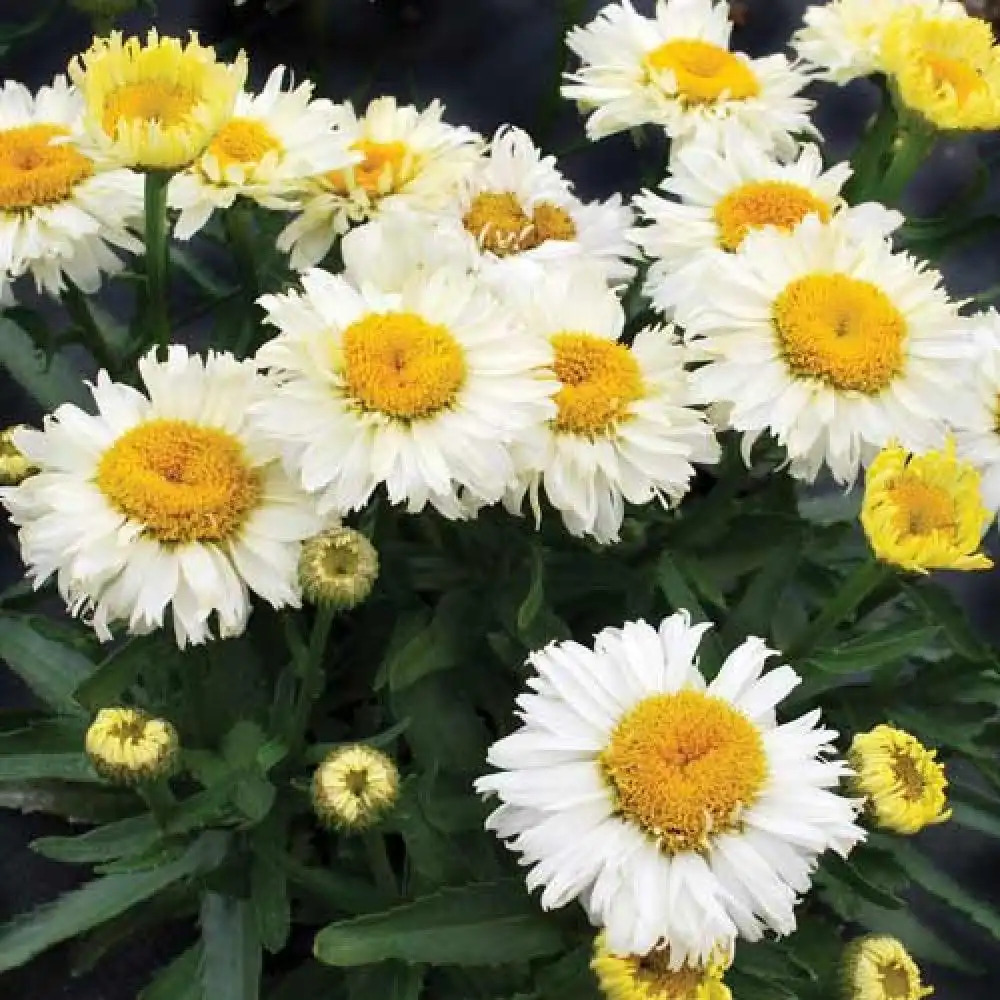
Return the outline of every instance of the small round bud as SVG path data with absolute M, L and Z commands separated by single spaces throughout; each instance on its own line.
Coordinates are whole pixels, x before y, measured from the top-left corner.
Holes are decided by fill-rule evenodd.
M 179 749 L 178 735 L 172 724 L 166 720 L 152 717 L 138 709 L 119 707 L 101 709 L 86 733 L 85 746 L 95 770 L 108 781 L 120 784 L 132 785 L 169 776 L 176 768 Z
M 312 784 L 312 803 L 317 816 L 325 826 L 346 830 L 360 831 L 377 824 L 391 809 L 398 795 L 399 775 L 396 765 L 387 755 L 370 746 L 355 744 L 335 749 L 323 760 L 314 773 Z
M 841 969 L 842 993 L 844 1000 L 920 1000 L 934 992 L 932 987 L 924 986 L 920 970 L 902 943 L 894 937 L 872 934 L 854 940 L 845 951 Z
M 353 529 L 338 525 L 304 542 L 299 559 L 298 574 L 304 597 L 312 603 L 342 610 L 354 608 L 367 598 L 378 576 L 379 564 L 377 551 L 364 535 Z
M 27 429 L 25 425 L 14 425 L 0 431 L 0 486 L 15 486 L 36 472 L 36 469 L 20 450 L 13 440 L 16 432 Z

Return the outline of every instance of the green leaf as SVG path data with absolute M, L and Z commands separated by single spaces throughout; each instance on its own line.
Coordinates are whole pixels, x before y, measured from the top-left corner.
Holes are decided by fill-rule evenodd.
M 44 719 L 30 723 L 26 726 L 0 735 L 0 755 L 66 752 L 74 751 L 78 753 L 84 744 L 87 725 L 85 719 L 60 717 Z
M 74 365 L 61 353 L 54 356 L 47 362 L 42 352 L 37 349 L 30 336 L 10 320 L 0 316 L 0 369 L 5 369 L 16 382 L 46 410 L 52 410 L 62 403 L 69 402 L 85 408 L 91 404 L 91 397 Z
M 21 678 L 38 697 L 56 712 L 69 715 L 82 715 L 83 711 L 74 698 L 74 692 L 83 679 L 93 672 L 94 664 L 79 651 L 66 644 L 39 632 L 33 625 L 31 616 L 0 613 L 0 656 Z
M 259 938 L 264 948 L 275 954 L 281 951 L 287 942 L 291 927 L 291 913 L 288 892 L 288 881 L 287 874 L 280 864 L 272 857 L 256 854 L 250 869 L 251 900 Z
M 459 889 L 447 889 L 386 911 L 328 925 L 316 937 L 313 950 L 319 960 L 335 966 L 363 965 L 391 959 L 439 965 L 486 965 L 525 961 L 561 951 L 564 943 L 555 925 L 541 914 L 518 879 L 497 882 L 473 884 Z
M 286 873 L 291 884 L 299 893 L 332 910 L 350 913 L 367 913 L 381 910 L 392 903 L 392 898 L 364 879 L 342 872 L 330 867 L 322 868 L 309 867 L 288 855 L 280 855 L 275 859 Z
M 516 626 L 519 636 L 527 633 L 543 609 L 545 601 L 544 578 L 544 556 L 542 551 L 537 545 L 533 545 L 530 551 L 531 564 L 529 589 L 518 607 L 516 615 Z
M 201 960 L 201 945 L 196 945 L 189 948 L 160 970 L 153 979 L 139 994 L 138 1000 L 201 1000 L 203 994 L 198 976 L 198 971 Z
M 422 967 L 393 961 L 383 963 L 365 968 L 351 970 L 347 979 L 347 990 L 348 1000 L 419 1000 L 424 981 L 425 973 Z
M 138 802 L 133 793 L 111 786 L 80 785 L 41 780 L 0 784 L 0 808 L 16 810 L 26 814 L 43 813 L 60 817 L 72 823 L 98 824 L 129 817 L 137 810 Z
M 118 701 L 122 693 L 136 681 L 142 671 L 156 655 L 156 644 L 145 637 L 134 637 L 125 642 L 98 665 L 92 674 L 79 684 L 74 693 L 75 700 L 92 712 Z
M 51 903 L 43 905 L 0 928 L 0 972 L 18 967 L 54 945 L 80 934 L 115 917 L 181 880 L 216 867 L 224 856 L 226 839 L 218 835 L 204 835 L 179 859 L 173 863 L 132 874 L 114 875 L 97 879 Z
M 93 769 L 88 758 L 81 752 L 71 753 L 31 754 L 0 756 L 0 782 L 8 782 L 35 781 L 45 779 L 54 779 L 73 782 L 91 782 L 100 783 L 102 780 Z
M 832 648 L 820 650 L 808 657 L 806 664 L 829 674 L 858 673 L 903 659 L 910 654 L 925 648 L 941 632 L 938 626 L 914 627 L 910 625 L 889 627 L 860 637 Z
M 262 960 L 261 947 L 253 911 L 248 901 L 209 891 L 204 894 L 201 909 L 202 947 L 200 978 L 204 995 L 212 1000 L 255 1000 L 259 997 Z
M 952 811 L 951 821 L 965 827 L 993 837 L 1000 838 L 1000 800 L 971 787 L 954 781 L 949 784 L 949 805 Z
M 887 909 L 895 909 L 903 906 L 905 902 L 893 892 L 891 888 L 874 880 L 879 874 L 878 870 L 864 865 L 864 860 L 871 860 L 871 851 L 868 858 L 863 860 L 860 854 L 849 862 L 833 854 L 825 858 L 821 869 L 817 874 L 816 880 L 818 885 L 828 885 L 831 879 L 841 883 L 860 898 Z
M 657 583 L 672 610 L 686 609 L 690 613 L 693 622 L 712 622 L 712 618 L 708 615 L 678 564 L 671 556 L 669 552 L 664 552 L 657 563 L 656 574 Z M 712 672 L 717 671 L 723 662 L 724 655 L 717 631 L 713 628 L 706 635 L 702 643 L 701 657 L 704 664 Z
M 930 622 L 940 625 L 949 643 L 959 655 L 974 661 L 984 661 L 992 658 L 991 651 L 975 632 L 964 611 L 949 592 L 939 585 L 924 581 L 912 583 L 902 579 L 901 584 L 904 591 Z

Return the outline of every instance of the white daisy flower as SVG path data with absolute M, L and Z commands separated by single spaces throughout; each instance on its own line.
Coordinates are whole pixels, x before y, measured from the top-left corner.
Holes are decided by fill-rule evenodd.
M 258 301 L 281 334 L 261 348 L 256 359 L 277 377 L 277 390 L 254 409 L 256 422 L 281 448 L 287 467 L 316 498 L 321 511 L 341 514 L 362 508 L 381 484 L 393 504 L 403 503 L 414 514 L 429 504 L 449 518 L 467 516 L 475 506 L 499 500 L 514 472 L 509 445 L 552 415 L 554 384 L 540 373 L 552 357 L 545 342 L 525 334 L 483 286 L 461 268 L 445 266 L 430 272 L 418 268 L 395 292 L 382 291 L 376 280 L 349 279 L 314 269 L 302 275 L 303 292 L 264 296 Z M 389 261 L 385 265 L 390 274 L 399 272 Z
M 421 111 L 412 106 L 398 106 L 392 96 L 374 99 L 360 118 L 349 103 L 337 106 L 336 121 L 350 148 L 362 156 L 360 163 L 314 176 L 302 199 L 302 212 L 285 228 L 278 241 L 279 249 L 290 254 L 291 267 L 301 271 L 320 262 L 330 250 L 338 234 L 345 232 L 351 224 L 363 221 L 386 209 L 434 209 L 446 203 L 462 178 L 481 156 L 482 139 L 468 128 L 452 126 L 442 121 L 444 106 L 437 100 Z
M 636 269 L 627 259 L 635 256 L 627 237 L 633 214 L 618 194 L 603 202 L 584 202 L 574 195 L 571 184 L 559 170 L 554 157 L 543 155 L 524 131 L 507 126 L 495 134 L 488 155 L 467 176 L 448 215 L 455 222 L 479 260 L 479 269 L 489 283 L 501 286 L 508 280 L 519 282 L 566 263 L 590 262 L 600 266 L 611 284 L 627 283 Z
M 20 430 L 14 443 L 40 471 L 0 496 L 19 530 L 21 552 L 36 587 L 54 575 L 72 614 L 86 614 L 102 640 L 111 638 L 111 624 L 125 622 L 130 633 L 144 634 L 162 626 L 168 607 L 179 646 L 211 639 L 215 626 L 223 638 L 243 632 L 250 610 L 249 590 L 276 606 L 298 605 L 297 562 L 301 541 L 322 527 L 308 499 L 289 481 L 274 453 L 247 421 L 248 408 L 267 385 L 250 362 L 239 362 L 230 355 L 211 353 L 203 360 L 174 345 L 163 362 L 152 352 L 138 363 L 145 393 L 112 381 L 102 370 L 91 388 L 98 411 L 94 416 L 66 403 L 46 419 L 43 431 Z
M 563 96 L 577 101 L 587 115 L 587 134 L 593 140 L 646 124 L 663 127 L 672 140 L 686 140 L 698 135 L 705 141 L 717 142 L 734 129 L 747 134 L 745 140 L 787 156 L 795 152 L 794 134 L 815 133 L 808 116 L 815 102 L 797 95 L 809 80 L 780 54 L 757 59 L 729 50 L 731 27 L 728 4 L 722 0 L 657 0 L 654 18 L 643 17 L 627 0 L 604 7 L 589 25 L 571 30 L 566 44 L 582 60 L 579 69 L 566 75 Z
M 233 116 L 225 122 L 198 160 L 170 181 L 169 205 L 181 212 L 173 234 L 185 241 L 206 224 L 214 210 L 228 208 L 242 195 L 270 209 L 295 208 L 297 197 L 314 175 L 345 168 L 360 161 L 361 154 L 348 148 L 348 141 L 339 129 L 337 109 L 326 99 L 312 100 L 313 84 L 307 81 L 294 89 L 283 90 L 284 66 L 274 69 L 260 94 L 241 93 L 236 100 Z
M 768 228 L 748 234 L 738 253 L 713 253 L 676 308 L 676 319 L 707 363 L 692 374 L 695 399 L 725 410 L 728 426 L 744 433 L 745 451 L 761 433 L 771 433 L 786 450 L 793 475 L 812 482 L 825 462 L 835 480 L 849 484 L 884 444 L 895 438 L 909 451 L 922 453 L 942 445 L 946 422 L 962 423 L 972 406 L 971 396 L 954 390 L 970 381 L 973 343 L 941 283 L 940 275 L 904 253 L 895 253 L 879 229 L 856 225 L 849 216 L 826 223 L 810 215 L 791 234 Z
M 839 84 L 884 71 L 882 60 L 882 39 L 887 24 L 897 13 L 907 10 L 922 11 L 933 17 L 962 18 L 969 16 L 964 4 L 955 0 L 830 0 L 824 3 L 806 7 L 804 14 L 804 26 L 797 31 L 791 42 L 802 60 L 814 67 L 819 78 Z
M 714 433 L 702 414 L 690 406 L 689 378 L 683 364 L 687 354 L 668 328 L 648 328 L 638 332 L 631 346 L 619 343 L 626 317 L 617 296 L 603 285 L 601 273 L 590 268 L 552 273 L 522 297 L 520 313 L 527 330 L 552 345 L 553 371 L 559 387 L 555 397 L 557 413 L 538 433 L 515 448 L 518 476 L 505 501 L 510 511 L 519 512 L 527 492 L 537 520 L 540 516 L 539 494 L 542 489 L 572 535 L 590 535 L 603 544 L 618 541 L 626 501 L 638 505 L 658 500 L 665 504 L 680 503 L 695 472 L 691 462 L 713 463 L 719 456 Z
M 143 190 L 142 177 L 126 169 L 100 171 L 70 138 L 82 114 L 82 99 L 63 76 L 57 76 L 51 86 L 42 87 L 36 95 L 17 82 L 7 80 L 0 89 L 0 287 L 30 272 L 37 289 L 58 297 L 68 279 L 87 294 L 98 291 L 102 275 L 118 272 L 123 265 L 110 247 L 141 253 L 144 244 L 128 230 L 142 216 Z
M 620 955 L 642 955 L 668 947 L 671 968 L 703 964 L 731 951 L 737 937 L 758 941 L 768 930 L 784 935 L 795 930 L 795 904 L 808 889 L 818 855 L 831 848 L 844 857 L 864 835 L 854 821 L 858 804 L 834 793 L 847 768 L 841 760 L 828 760 L 837 733 L 818 727 L 819 711 L 777 725 L 774 708 L 801 680 L 789 665 L 762 674 L 766 660 L 777 653 L 752 636 L 730 654 L 716 678 L 708 685 L 693 659 L 707 624 L 692 626 L 686 610 L 665 618 L 658 631 L 642 621 L 600 631 L 593 650 L 572 641 L 554 643 L 528 657 L 537 674 L 528 680 L 530 691 L 517 699 L 522 728 L 492 745 L 487 760 L 500 771 L 476 781 L 477 790 L 502 801 L 486 822 L 530 868 L 528 889 L 543 887 L 540 904 L 549 910 L 578 898 L 594 924 L 605 929 L 608 951 Z

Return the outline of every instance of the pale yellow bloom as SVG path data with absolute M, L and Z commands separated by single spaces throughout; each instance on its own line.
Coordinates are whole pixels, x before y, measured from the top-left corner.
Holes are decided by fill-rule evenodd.
M 732 994 L 723 981 L 723 974 L 729 965 L 729 961 L 714 961 L 703 967 L 684 965 L 671 969 L 669 949 L 658 950 L 643 956 L 616 956 L 608 950 L 604 933 L 595 940 L 594 953 L 591 965 L 603 993 L 610 1000 L 732 1000 Z
M 376 824 L 391 808 L 397 799 L 399 788 L 399 774 L 395 763 L 385 754 L 370 746 L 357 744 L 341 747 L 331 752 L 321 763 L 314 773 L 312 784 L 312 803 L 318 818 L 327 826 L 349 830 L 363 830 Z
M 925 573 L 932 569 L 977 570 L 990 568 L 993 564 L 987 556 L 977 551 L 984 532 L 993 516 L 983 505 L 980 489 L 980 475 L 973 465 L 956 459 L 954 442 L 950 440 L 942 450 L 911 457 L 899 444 L 891 443 L 880 452 L 867 471 L 861 522 L 877 559 L 908 571 Z
M 355 607 L 367 598 L 377 578 L 379 569 L 378 552 L 366 537 L 353 529 L 338 526 L 330 529 L 304 542 L 300 555 L 298 573 L 304 597 L 314 603 L 344 610 Z
M 95 153 L 108 161 L 145 170 L 177 170 L 190 164 L 204 151 L 224 122 L 230 117 L 247 73 L 246 59 L 242 51 L 230 65 L 217 62 L 213 48 L 202 46 L 193 32 L 186 45 L 178 38 L 160 37 L 155 29 L 151 29 L 144 44 L 137 36 L 124 39 L 119 31 L 95 40 L 90 50 L 70 62 L 69 73 L 85 100 L 83 126 L 95 148 Z
M 927 826 L 945 822 L 952 814 L 946 807 L 947 780 L 944 767 L 936 759 L 936 752 L 926 748 L 910 733 L 882 724 L 868 732 L 855 734 L 847 757 L 856 775 L 850 780 L 855 794 L 864 797 L 876 825 L 896 833 L 911 835 L 917 833 Z
M 102 708 L 87 731 L 85 739 L 85 747 L 95 769 L 107 780 L 123 784 L 131 784 L 152 780 L 169 775 L 176 765 L 179 745 L 177 733 L 172 724 L 164 719 L 154 718 L 139 709 L 120 707 Z
M 37 471 L 28 458 L 22 453 L 13 440 L 14 435 L 18 430 L 23 429 L 24 425 L 14 425 L 0 431 L 0 486 L 15 486 Z
M 920 970 L 901 942 L 891 936 L 869 935 L 854 941 L 846 951 L 843 964 L 843 991 L 845 1000 L 919 1000 L 933 993 L 933 987 L 923 986 Z

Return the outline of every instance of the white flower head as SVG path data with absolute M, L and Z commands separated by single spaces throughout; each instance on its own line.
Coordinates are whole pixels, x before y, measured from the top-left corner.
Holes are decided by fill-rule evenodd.
M 82 113 L 83 101 L 64 76 L 57 76 L 50 86 L 41 87 L 36 96 L 17 82 L 7 80 L 0 89 L 0 299 L 5 285 L 29 273 L 38 289 L 57 297 L 65 288 L 67 279 L 87 294 L 98 291 L 103 274 L 117 273 L 123 265 L 111 247 L 140 252 L 144 245 L 129 229 L 142 217 L 142 178 L 128 169 L 102 170 L 71 138 Z
M 302 271 L 323 261 L 339 233 L 386 210 L 404 209 L 415 210 L 436 209 L 449 201 L 464 175 L 472 168 L 481 155 L 482 139 L 465 126 L 452 126 L 443 121 L 444 106 L 436 100 L 421 111 L 412 106 L 399 106 L 391 96 L 374 99 L 360 117 L 349 103 L 336 106 L 336 121 L 351 150 L 360 155 L 360 161 L 350 166 L 314 175 L 303 197 L 300 214 L 283 230 L 278 242 L 279 249 L 290 254 L 291 267 Z
M 170 206 L 181 212 L 173 235 L 186 240 L 203 227 L 215 210 L 230 207 L 241 195 L 271 209 L 292 209 L 313 175 L 344 169 L 361 160 L 361 154 L 348 148 L 348 140 L 341 130 L 337 110 L 330 100 L 313 99 L 313 85 L 307 81 L 292 89 L 283 89 L 285 67 L 275 68 L 260 94 L 239 93 L 232 116 L 223 124 L 201 156 L 192 165 L 171 180 L 169 191 Z
M 525 439 L 514 449 L 518 475 L 505 500 L 509 509 L 520 512 L 526 493 L 538 519 L 541 491 L 560 513 L 571 535 L 590 535 L 603 544 L 617 541 L 627 503 L 639 505 L 657 500 L 665 504 L 680 503 L 694 474 L 693 462 L 713 463 L 718 457 L 718 443 L 704 415 L 690 405 L 689 377 L 684 367 L 686 353 L 669 328 L 648 328 L 638 332 L 631 346 L 618 342 L 626 320 L 618 297 L 604 286 L 601 273 L 589 267 L 550 273 L 520 296 L 519 312 L 528 331 L 552 346 L 554 375 L 557 381 L 556 414 L 531 437 Z
M 661 126 L 675 143 L 699 136 L 703 141 L 718 142 L 735 130 L 746 135 L 744 140 L 789 156 L 795 149 L 794 135 L 814 132 L 808 117 L 814 102 L 798 95 L 809 80 L 781 54 L 755 59 L 729 49 L 731 27 L 728 4 L 719 0 L 657 0 L 654 17 L 641 16 L 627 0 L 605 6 L 589 25 L 571 30 L 566 43 L 581 61 L 578 69 L 567 75 L 562 95 L 576 101 L 587 117 L 587 135 L 594 140 L 642 125 Z
M 763 673 L 766 660 L 775 655 L 760 638 L 749 638 L 729 655 L 716 678 L 707 684 L 694 657 L 707 625 L 693 625 L 683 610 L 664 620 L 658 630 L 641 621 L 599 632 L 592 650 L 572 641 L 554 643 L 528 657 L 535 674 L 517 701 L 522 727 L 493 745 L 487 759 L 499 771 L 476 781 L 478 791 L 502 801 L 486 822 L 530 868 L 528 889 L 542 887 L 541 906 L 554 909 L 578 898 L 594 924 L 604 928 L 608 950 L 617 955 L 641 955 L 667 947 L 672 967 L 707 964 L 720 953 L 729 954 L 738 936 L 754 942 L 770 931 L 785 935 L 795 930 L 795 903 L 808 889 L 818 855 L 831 848 L 844 857 L 864 835 L 854 821 L 859 804 L 835 794 L 846 764 L 830 757 L 836 733 L 820 727 L 818 711 L 778 725 L 774 707 L 801 681 L 787 664 Z
M 321 524 L 306 496 L 288 480 L 274 452 L 247 421 L 247 410 L 267 387 L 251 362 L 240 362 L 227 354 L 189 355 L 185 347 L 172 346 L 163 362 L 150 353 L 138 363 L 145 392 L 114 382 L 101 370 L 92 389 L 98 413 L 92 415 L 65 403 L 46 419 L 43 431 L 22 430 L 15 443 L 39 471 L 16 488 L 0 491 L 0 497 L 19 529 L 20 548 L 31 578 L 37 586 L 54 575 L 72 614 L 86 613 L 101 639 L 111 639 L 110 624 L 124 622 L 131 634 L 144 634 L 162 626 L 169 608 L 178 645 L 209 640 L 215 627 L 223 638 L 243 632 L 250 610 L 250 590 L 276 607 L 299 604 L 297 565 L 301 539 L 316 533 Z
M 849 484 L 882 447 L 894 438 L 910 452 L 924 452 L 942 445 L 947 423 L 962 423 L 974 405 L 970 394 L 957 393 L 954 388 L 969 383 L 974 345 L 937 272 L 896 251 L 879 227 L 867 227 L 849 214 L 825 224 L 813 214 L 789 234 L 770 228 L 750 233 L 736 253 L 713 253 L 676 307 L 676 318 L 695 349 L 709 361 L 692 374 L 695 399 L 725 411 L 728 426 L 744 435 L 745 451 L 762 433 L 770 433 L 785 448 L 793 475 L 812 482 L 824 463 L 836 481 Z

